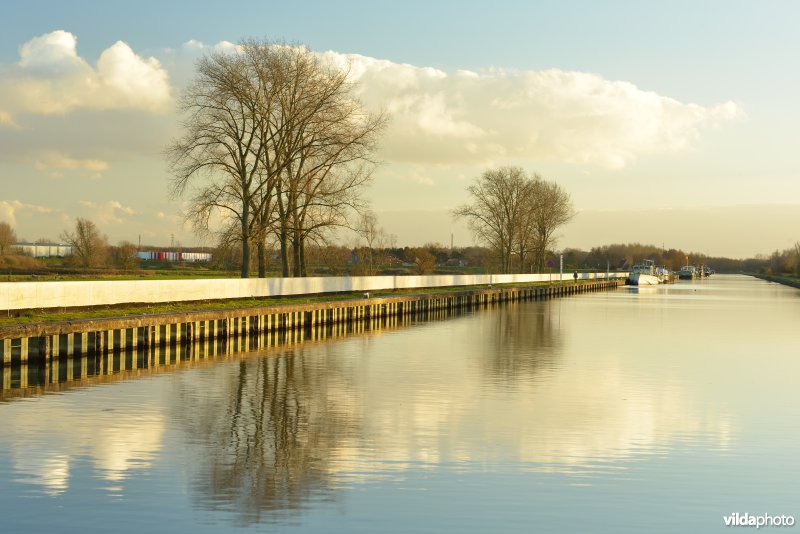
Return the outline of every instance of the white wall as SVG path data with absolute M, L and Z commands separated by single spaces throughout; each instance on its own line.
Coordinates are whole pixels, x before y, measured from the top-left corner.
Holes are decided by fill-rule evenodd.
M 174 280 L 42 282 L 0 282 L 0 310 L 12 310 L 87 306 L 129 303 L 156 303 L 201 300 L 279 296 L 356 291 L 362 292 L 390 289 L 405 289 L 470 285 L 480 285 L 545 281 L 551 279 L 549 274 L 518 274 L 514 275 L 442 275 L 408 276 L 332 277 L 245 279 L 208 279 Z M 606 273 L 579 273 L 580 279 L 606 279 Z M 611 273 L 610 278 L 624 278 L 628 273 Z M 564 280 L 570 281 L 574 275 L 565 272 Z M 560 275 L 554 274 L 551 280 L 558 281 Z

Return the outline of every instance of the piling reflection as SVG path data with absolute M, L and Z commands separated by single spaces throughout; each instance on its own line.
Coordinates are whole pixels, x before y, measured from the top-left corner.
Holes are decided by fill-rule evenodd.
M 20 397 L 35 396 L 51 392 L 64 392 L 76 387 L 83 387 L 173 371 L 179 368 L 205 364 L 213 360 L 224 359 L 244 354 L 255 355 L 266 349 L 332 340 L 376 330 L 389 330 L 412 324 L 417 321 L 442 320 L 465 313 L 464 311 L 446 310 L 424 310 L 414 315 L 382 317 L 346 323 L 340 323 L 288 330 L 261 332 L 251 335 L 232 336 L 228 338 L 206 339 L 185 343 L 173 341 L 152 346 L 126 347 L 117 347 L 103 351 L 95 351 L 67 356 L 65 352 L 60 356 L 34 362 L 14 360 L 15 364 L 3 366 L 2 389 L 0 393 L 0 401 Z

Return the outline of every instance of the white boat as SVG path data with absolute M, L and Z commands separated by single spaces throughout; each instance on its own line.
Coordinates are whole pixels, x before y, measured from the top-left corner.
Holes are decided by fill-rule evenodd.
M 631 269 L 628 279 L 630 284 L 638 286 L 655 285 L 662 283 L 662 279 L 655 265 L 653 260 L 644 260 L 644 263 L 634 265 Z

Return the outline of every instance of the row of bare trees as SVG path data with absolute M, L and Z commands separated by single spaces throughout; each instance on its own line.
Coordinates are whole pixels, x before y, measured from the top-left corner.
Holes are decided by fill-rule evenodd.
M 508 273 L 517 268 L 521 273 L 532 269 L 543 273 L 548 252 L 556 244 L 556 230 L 575 216 L 569 194 L 556 183 L 545 180 L 537 174 L 528 175 L 522 168 L 507 166 L 486 171 L 467 189 L 471 200 L 453 211 L 454 216 L 466 219 L 477 239 L 492 249 L 497 255 L 502 273 Z
M 306 272 L 304 252 L 307 241 L 323 242 L 332 228 L 348 226 L 351 213 L 363 210 L 362 193 L 377 163 L 371 158 L 386 120 L 384 113 L 369 114 L 354 96 L 347 70 L 325 62 L 305 47 L 250 39 L 239 44 L 236 52 L 212 52 L 197 61 L 195 79 L 182 96 L 180 106 L 184 114 L 183 134 L 165 150 L 172 174 L 171 182 L 173 197 L 188 196 L 187 218 L 202 232 L 220 227 L 223 240 L 238 241 L 242 251 L 241 277 L 249 277 L 251 248 L 255 246 L 259 276 L 266 276 L 267 253 L 273 243 L 280 249 L 282 276 L 304 276 Z

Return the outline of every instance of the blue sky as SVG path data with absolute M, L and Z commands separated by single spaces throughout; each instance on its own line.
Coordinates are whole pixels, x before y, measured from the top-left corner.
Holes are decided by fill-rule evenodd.
M 292 2 L 238 1 L 233 9 L 220 9 L 220 2 L 102 1 L 64 1 L 4 2 L 0 57 L 4 62 L 16 60 L 16 48 L 33 36 L 56 29 L 65 29 L 79 36 L 82 55 L 95 57 L 112 43 L 121 39 L 143 54 L 193 39 L 209 43 L 252 36 L 303 42 L 314 50 L 333 50 L 446 69 L 481 69 L 492 65 L 524 69 L 557 69 L 596 72 L 607 78 L 629 80 L 644 88 L 672 94 L 677 98 L 711 102 L 729 97 L 728 87 L 732 84 L 760 93 L 758 79 L 771 78 L 777 69 L 785 68 L 785 77 L 798 79 L 797 69 L 787 68 L 796 58 L 797 44 L 796 25 L 800 17 L 800 6 L 790 1 L 753 2 L 731 1 L 679 2 L 597 1 L 509 1 L 493 3 L 456 1 L 350 2 L 310 1 Z
M 798 120 L 800 3 L 792 2 L 354 2 L 238 2 L 224 8 L 213 2 L 5 2 L 0 7 L 0 218 L 13 222 L 22 237 L 56 237 L 78 215 L 97 217 L 112 242 L 125 239 L 165 244 L 174 232 L 186 245 L 198 241 L 176 216 L 181 205 L 166 199 L 166 173 L 159 149 L 178 130 L 173 101 L 191 73 L 192 59 L 215 44 L 251 36 L 305 43 L 315 51 L 357 56 L 365 102 L 397 111 L 381 155 L 384 161 L 369 194 L 379 218 L 402 246 L 430 241 L 472 243 L 463 223 L 450 221 L 447 210 L 465 201 L 464 187 L 487 166 L 517 164 L 559 182 L 571 193 L 579 215 L 563 232 L 560 245 L 587 247 L 615 242 L 650 242 L 708 253 L 742 257 L 789 247 L 800 238 L 800 200 Z M 90 75 L 100 75 L 99 57 L 121 41 L 109 58 L 127 58 L 144 68 L 157 62 L 141 102 L 129 93 L 86 95 L 51 62 L 21 65 L 23 46 L 61 29 L 73 37 L 75 61 Z M 33 89 L 47 78 L 49 101 L 33 102 Z M 415 80 L 416 94 L 392 85 L 392 76 Z M 504 115 L 491 111 L 500 103 L 522 107 L 523 113 Z M 415 147 L 416 128 L 432 137 Z M 45 49 L 28 45 L 29 57 Z M 58 45 L 70 46 L 64 32 Z M 469 71 L 475 83 L 458 72 Z

